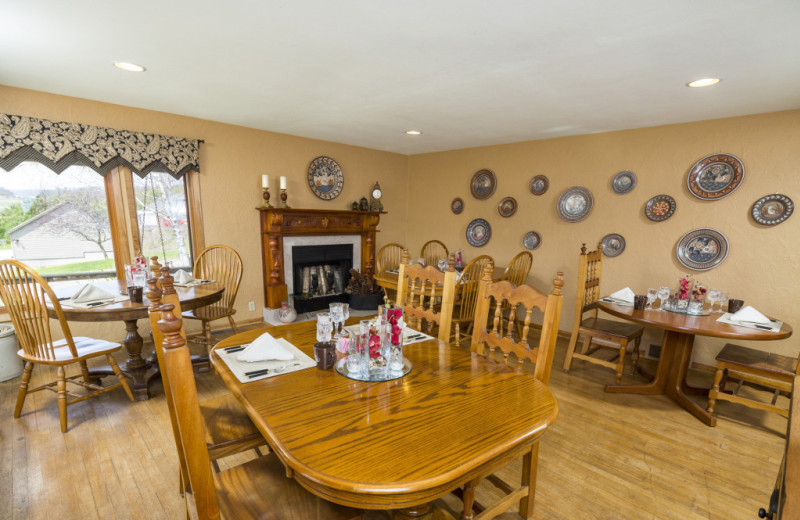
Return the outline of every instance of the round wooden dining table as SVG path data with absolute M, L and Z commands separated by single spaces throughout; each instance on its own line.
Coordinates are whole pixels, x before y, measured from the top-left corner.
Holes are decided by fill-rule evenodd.
M 150 303 L 145 295 L 142 303 L 132 303 L 128 300 L 101 306 L 86 308 L 61 306 L 67 321 L 94 322 L 123 321 L 125 325 L 125 336 L 122 343 L 128 353 L 128 359 L 119 365 L 121 369 L 131 380 L 131 388 L 137 401 L 150 399 L 149 381 L 159 373 L 154 359 L 148 360 L 142 357 L 143 338 L 139 335 L 137 321 L 148 317 L 147 309 Z M 190 287 L 175 287 L 183 310 L 190 310 L 209 305 L 221 299 L 224 289 L 222 284 L 211 283 Z M 118 280 L 92 282 L 92 284 L 112 294 L 121 294 L 126 285 Z M 114 374 L 110 367 L 92 368 L 89 372 L 94 376 L 101 377 Z M 69 296 L 75 292 L 75 286 L 53 289 L 59 298 Z M 50 318 L 57 318 L 55 310 L 48 305 L 48 314 Z
M 717 419 L 690 399 L 686 394 L 699 395 L 707 395 L 709 389 L 690 386 L 686 381 L 686 377 L 691 357 L 694 340 L 696 335 L 737 340 L 748 340 L 767 341 L 785 339 L 792 335 L 793 329 L 785 322 L 778 332 L 773 332 L 728 324 L 716 321 L 722 315 L 716 312 L 706 316 L 697 316 L 658 310 L 636 310 L 632 307 L 597 301 L 598 308 L 614 316 L 643 325 L 663 329 L 665 332 L 655 377 L 650 383 L 642 385 L 625 385 L 611 384 L 606 386 L 606 392 L 654 395 L 666 395 L 706 424 L 714 427 Z

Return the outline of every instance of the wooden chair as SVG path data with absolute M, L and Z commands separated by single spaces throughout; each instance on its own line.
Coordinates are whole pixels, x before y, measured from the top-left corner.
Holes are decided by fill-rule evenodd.
M 208 453 L 215 470 L 219 471 L 217 460 L 227 456 L 253 449 L 260 455 L 259 447 L 267 446 L 266 441 L 252 422 L 242 406 L 232 394 L 228 393 L 223 396 L 200 401 L 201 414 L 204 421 Z M 161 317 L 161 305 L 166 304 L 173 305 L 173 313 L 180 314 L 180 302 L 173 285 L 174 280 L 167 267 L 162 267 L 159 280 L 153 277 L 148 280 L 148 290 L 146 295 L 150 303 L 148 310 L 155 349 L 160 369 L 170 416 L 175 431 L 175 420 L 174 405 L 169 388 L 169 378 L 165 376 L 166 367 L 161 346 L 164 338 L 157 324 Z M 179 451 L 181 466 L 181 482 L 188 482 L 184 459 Z
M 308 492 L 293 479 L 287 477 L 287 472 L 276 455 L 271 454 L 218 473 L 212 472 L 209 454 L 205 440 L 206 433 L 189 353 L 182 331 L 182 320 L 175 315 L 173 304 L 161 306 L 162 317 L 157 327 L 164 336 L 163 348 L 165 391 L 170 392 L 174 408 L 173 430 L 178 451 L 183 454 L 189 481 L 184 494 L 187 507 L 187 518 L 212 519 L 224 518 L 242 520 L 254 519 L 345 520 L 362 518 L 362 512 L 328 502 Z
M 202 326 L 202 333 L 190 336 L 189 340 L 199 341 L 205 345 L 207 350 L 213 343 L 210 322 L 221 319 L 227 318 L 234 333 L 239 333 L 233 317 L 236 312 L 234 305 L 242 277 L 243 267 L 241 258 L 237 252 L 231 248 L 223 245 L 215 245 L 206 248 L 198 256 L 194 263 L 193 274 L 194 278 L 212 280 L 223 285 L 225 289 L 220 300 L 210 305 L 189 311 L 183 312 L 183 317 L 187 319 L 201 320 Z M 198 357 L 192 361 L 199 366 L 199 371 L 209 370 L 207 351 L 205 356 Z
M 634 373 L 638 362 L 639 348 L 644 327 L 633 324 L 598 318 L 598 310 L 596 302 L 600 296 L 600 286 L 602 271 L 602 244 L 596 251 L 588 252 L 584 243 L 579 258 L 576 306 L 571 338 L 564 364 L 564 371 L 570 370 L 573 359 L 577 358 L 614 369 L 616 373 L 616 383 L 621 382 L 625 356 L 629 344 L 634 343 L 632 369 Z M 618 359 L 616 363 L 590 356 L 600 348 L 618 351 Z M 580 354 L 575 352 L 579 337 L 583 337 L 584 341 Z M 584 314 L 590 312 L 590 317 L 584 319 Z
M 417 264 L 408 265 L 410 257 L 408 251 L 404 249 L 399 269 L 397 298 L 396 303 L 403 308 L 404 319 L 411 327 L 421 330 L 421 321 L 426 321 L 428 333 L 435 323 L 438 327 L 438 339 L 449 342 L 454 304 L 456 283 L 455 260 L 454 254 L 450 254 L 448 261 L 449 269 L 443 273 L 437 267 Z
M 513 258 L 506 268 L 502 276 L 501 280 L 508 281 L 518 286 L 524 284 L 532 266 L 533 256 L 529 251 L 522 251 Z M 509 308 L 506 302 L 501 308 L 507 324 L 507 320 L 509 313 Z M 522 333 L 521 325 L 517 321 L 516 326 L 518 335 Z
M 399 269 L 402 253 L 405 247 L 396 243 L 389 243 L 380 248 L 376 257 L 376 273 L 380 274 L 389 271 L 395 271 Z M 384 291 L 389 299 L 396 300 L 394 292 L 384 287 Z
M 458 281 L 457 288 L 457 293 L 460 296 L 456 303 L 453 320 L 454 324 L 454 345 L 460 345 L 462 341 L 469 339 L 473 324 L 475 313 L 479 283 L 484 269 L 488 262 L 493 261 L 491 257 L 487 255 L 482 255 L 475 258 L 464 267 Z
M 121 344 L 85 337 L 73 337 L 58 299 L 48 284 L 35 270 L 16 260 L 0 261 L 0 297 L 10 315 L 22 348 L 17 354 L 26 362 L 19 389 L 14 416 L 19 418 L 27 394 L 47 389 L 58 393 L 58 404 L 61 432 L 67 432 L 67 407 L 76 403 L 120 387 L 124 389 L 132 402 L 134 396 L 112 353 L 120 350 Z M 104 355 L 119 382 L 105 387 L 92 383 L 86 360 Z M 35 363 L 57 366 L 57 380 L 29 390 L 28 386 Z M 47 310 L 47 303 L 55 310 L 64 340 L 53 340 Z M 65 366 L 78 363 L 82 374 L 66 377 Z M 67 390 L 67 382 L 92 391 L 82 395 Z M 68 396 L 75 399 L 68 402 Z
M 437 240 L 431 240 L 426 242 L 421 249 L 420 256 L 424 261 L 426 266 L 431 266 L 435 268 L 438 266 L 438 262 L 442 259 L 448 259 L 449 253 L 445 244 Z
M 782 392 L 791 396 L 793 382 L 796 375 L 800 374 L 798 370 L 798 359 L 728 343 L 716 357 L 716 370 L 713 387 L 709 391 L 707 412 L 713 413 L 715 404 L 718 399 L 734 402 L 753 408 L 759 409 L 789 417 L 789 410 L 776 406 L 777 398 Z M 744 382 L 767 387 L 774 391 L 771 403 L 766 403 L 743 397 L 738 394 L 739 390 Z M 739 379 L 738 387 L 731 393 L 725 393 L 725 387 L 729 378 Z
M 515 368 L 522 371 L 524 359 L 534 363 L 534 376 L 545 384 L 549 384 L 562 304 L 563 273 L 559 272 L 553 282 L 553 289 L 548 296 L 528 285 L 517 286 L 509 281 L 492 282 L 494 266 L 493 261 L 489 261 L 483 273 L 477 297 L 477 308 L 474 321 L 471 347 L 473 351 L 494 360 L 496 350 L 500 351 L 504 363 L 508 365 L 512 354 L 516 361 Z M 515 487 L 494 475 L 483 475 L 468 483 L 463 490 L 464 513 L 461 518 L 472 518 L 471 513 L 475 509 L 480 514 L 475 518 L 482 520 L 493 518 L 503 513 L 515 502 L 519 502 L 519 514 L 524 518 L 531 518 L 533 514 L 539 443 L 537 441 L 530 451 L 523 455 L 521 484 Z M 500 327 L 502 320 L 502 302 L 508 302 L 513 322 L 515 310 L 524 307 L 523 332 L 519 341 L 515 341 L 510 332 L 503 336 Z M 474 503 L 476 487 L 484 478 L 501 490 L 507 495 L 488 508 Z M 543 314 L 541 333 L 537 347 L 526 343 L 534 308 L 539 309 Z M 491 327 L 487 330 L 491 307 L 495 308 Z

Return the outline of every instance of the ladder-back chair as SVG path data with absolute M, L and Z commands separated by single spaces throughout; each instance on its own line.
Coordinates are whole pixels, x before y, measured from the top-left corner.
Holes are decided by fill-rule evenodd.
M 528 285 L 517 286 L 509 281 L 492 282 L 494 266 L 491 260 L 485 268 L 479 289 L 471 345 L 472 351 L 494 360 L 496 350 L 502 355 L 502 362 L 508 365 L 512 355 L 516 358 L 515 369 L 522 370 L 525 359 L 534 363 L 533 376 L 545 384 L 549 384 L 562 304 L 563 273 L 559 272 L 554 280 L 550 294 L 545 294 Z M 479 518 L 483 520 L 493 518 L 501 514 L 519 500 L 519 514 L 524 518 L 531 518 L 533 513 L 539 444 L 537 440 L 530 451 L 523 455 L 521 482 L 519 486 L 513 486 L 493 474 L 483 475 L 469 482 L 460 493 L 464 503 L 464 518 L 472 518 L 476 487 L 484 478 L 501 490 L 507 495 L 491 506 L 478 506 L 481 511 Z M 517 308 L 524 308 L 523 333 L 517 342 L 509 332 L 503 337 L 501 327 L 503 302 L 508 302 L 512 321 Z M 543 313 L 542 327 L 538 345 L 534 346 L 528 344 L 527 339 L 534 308 Z M 490 315 L 491 307 L 495 309 L 493 319 Z
M 189 336 L 189 339 L 201 342 L 206 346 L 206 350 L 213 345 L 211 329 L 211 321 L 227 318 L 234 333 L 239 333 L 233 316 L 236 312 L 234 305 L 243 273 L 243 266 L 241 258 L 236 251 L 226 245 L 214 245 L 206 248 L 198 256 L 194 263 L 193 277 L 197 279 L 213 280 L 225 288 L 219 301 L 197 309 L 183 312 L 183 317 L 187 319 L 200 320 L 202 324 L 202 333 Z M 206 355 L 194 360 L 202 372 L 209 369 L 207 351 Z
M 445 244 L 437 240 L 430 240 L 423 245 L 421 249 L 420 256 L 424 261 L 426 266 L 431 266 L 435 268 L 438 266 L 438 262 L 443 259 L 448 259 L 449 253 Z
M 397 299 L 396 303 L 403 308 L 404 319 L 413 329 L 422 330 L 422 320 L 426 323 L 428 332 L 430 332 L 434 323 L 438 326 L 438 339 L 449 342 L 454 304 L 456 281 L 457 275 L 454 268 L 456 259 L 452 253 L 447 261 L 449 266 L 447 272 L 441 272 L 436 266 L 423 266 L 419 264 L 408 265 L 410 257 L 408 251 L 404 250 L 399 268 Z
M 391 271 L 398 271 L 402 253 L 405 247 L 396 243 L 389 243 L 380 248 L 376 257 L 376 274 L 382 274 Z M 384 286 L 384 291 L 387 297 L 391 300 L 396 300 L 395 291 Z
M 598 308 L 596 303 L 600 296 L 600 287 L 602 272 L 602 243 L 596 251 L 587 252 L 585 243 L 579 256 L 576 305 L 572 333 L 564 365 L 564 371 L 570 370 L 573 359 L 579 359 L 611 368 L 616 371 L 616 382 L 620 383 L 624 368 L 624 361 L 628 346 L 633 342 L 632 365 L 632 373 L 636 369 L 643 330 L 643 326 L 598 318 Z M 592 356 L 600 348 L 613 350 L 618 353 L 617 363 Z M 583 345 L 580 353 L 575 352 L 579 337 L 583 337 Z M 589 313 L 589 318 L 584 318 L 585 313 Z
M 227 393 L 225 395 L 200 401 L 201 413 L 205 424 L 206 440 L 209 456 L 216 471 L 220 471 L 216 460 L 230 455 L 253 449 L 259 454 L 258 447 L 266 447 L 266 441 L 252 422 L 242 406 L 233 394 Z M 158 360 L 171 420 L 175 422 L 174 404 L 169 389 L 169 378 L 164 377 L 165 367 L 162 346 L 164 338 L 157 324 L 161 317 L 161 307 L 164 303 L 173 305 L 173 312 L 179 315 L 181 310 L 179 298 L 173 286 L 174 280 L 167 267 L 161 267 L 161 278 L 149 278 L 146 296 L 150 302 L 148 312 L 156 354 Z M 182 482 L 187 482 L 185 463 L 180 452 Z
M 270 454 L 217 473 L 213 473 L 205 439 L 206 434 L 189 352 L 182 331 L 182 320 L 175 315 L 173 304 L 161 305 L 162 318 L 157 325 L 163 335 L 164 378 L 168 385 L 174 407 L 173 426 L 177 449 L 183 453 L 188 479 L 184 495 L 187 508 L 187 518 L 212 519 L 224 518 L 242 520 L 259 519 L 348 520 L 362 518 L 363 512 L 328 502 L 306 491 L 292 478 L 288 478 L 286 470 L 276 455 Z
M 527 278 L 532 266 L 533 256 L 529 251 L 522 251 L 513 258 L 506 268 L 502 276 L 501 280 L 508 281 L 517 286 L 525 284 Z M 509 309 L 508 304 L 505 302 L 501 308 L 503 315 L 507 320 Z M 517 322 L 517 333 L 521 335 L 522 331 L 521 326 Z M 507 321 L 505 323 L 512 323 Z
M 22 348 L 18 353 L 25 365 L 14 414 L 15 419 L 19 417 L 27 394 L 47 389 L 58 393 L 58 404 L 61 432 L 67 432 L 67 406 L 112 390 L 121 386 L 132 402 L 134 396 L 112 353 L 120 350 L 121 344 L 85 337 L 73 337 L 62 308 L 55 294 L 46 281 L 35 270 L 16 260 L 0 260 L 0 296 L 11 318 Z M 104 355 L 119 382 L 105 387 L 92 383 L 86 360 Z M 57 366 L 57 380 L 29 390 L 28 388 L 33 368 L 37 364 Z M 55 311 L 64 339 L 54 340 L 48 315 L 48 304 Z M 82 374 L 66 377 L 65 366 L 78 363 Z M 89 394 L 77 394 L 67 390 L 67 382 L 90 390 Z
M 469 339 L 473 324 L 475 313 L 478 289 L 481 277 L 486 265 L 494 259 L 487 255 L 482 255 L 475 258 L 464 267 L 458 281 L 457 288 L 457 293 L 459 297 L 456 303 L 453 320 L 454 324 L 454 345 L 460 345 L 462 341 Z

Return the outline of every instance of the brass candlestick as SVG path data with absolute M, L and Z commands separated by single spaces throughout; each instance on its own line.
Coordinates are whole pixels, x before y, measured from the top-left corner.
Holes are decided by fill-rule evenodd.
M 284 187 L 281 191 L 280 197 L 281 201 L 281 208 L 290 208 L 286 202 L 288 197 L 286 193 L 286 189 Z
M 262 207 L 266 208 L 270 208 L 274 207 L 269 204 L 270 197 L 269 188 L 267 187 L 262 189 L 263 191 L 262 195 L 264 200 L 264 204 Z

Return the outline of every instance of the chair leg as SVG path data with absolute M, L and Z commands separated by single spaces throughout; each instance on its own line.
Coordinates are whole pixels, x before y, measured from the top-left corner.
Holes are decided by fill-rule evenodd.
M 14 414 L 14 418 L 19 418 L 21 414 L 22 409 L 27 393 L 28 386 L 34 364 L 30 362 L 26 362 L 18 393 L 18 397 Z
M 640 357 L 640 350 L 641 336 L 639 336 L 635 339 L 634 348 L 632 354 L 631 375 L 633 375 L 637 372 L 638 364 Z
M 522 486 L 528 486 L 528 495 L 520 501 L 519 512 L 520 516 L 526 519 L 532 518 L 534 508 L 536 484 L 536 480 L 538 465 L 538 460 L 539 442 L 537 441 L 533 446 L 530 452 L 523 457 L 522 476 Z
M 136 400 L 131 390 L 127 380 L 115 360 L 111 354 L 107 354 L 107 360 L 114 373 L 117 377 L 121 385 L 125 391 L 131 401 Z
M 228 319 L 231 326 L 234 332 L 234 333 L 238 334 L 238 329 L 232 316 L 228 316 Z
M 67 431 L 67 412 L 66 381 L 65 370 L 63 366 L 59 366 L 57 370 L 57 380 L 58 402 L 60 425 L 62 433 Z
M 720 390 L 720 383 L 722 379 L 725 369 L 718 368 L 716 372 L 715 371 L 714 383 L 712 387 L 709 391 L 707 411 L 709 414 L 713 414 L 714 406 Z
M 619 359 L 616 368 L 616 376 L 615 381 L 618 385 L 621 381 L 624 369 L 624 362 L 625 356 L 627 352 L 627 340 L 620 341 L 619 355 Z
M 81 369 L 82 375 L 84 382 L 89 383 L 91 382 L 91 379 L 86 361 L 82 361 L 80 362 L 79 362 Z
M 459 520 L 473 520 L 473 507 L 475 496 L 475 489 L 478 484 L 478 481 L 470 481 L 465 484 L 462 497 L 463 507 L 463 511 Z
M 573 358 L 573 355 L 577 344 L 579 333 L 578 335 L 577 331 L 572 334 L 564 363 L 563 371 L 567 372 L 570 370 Z

